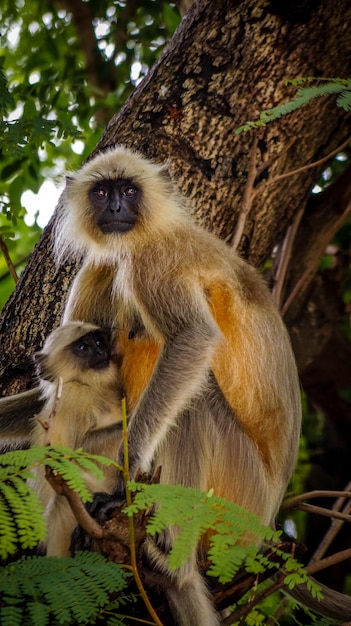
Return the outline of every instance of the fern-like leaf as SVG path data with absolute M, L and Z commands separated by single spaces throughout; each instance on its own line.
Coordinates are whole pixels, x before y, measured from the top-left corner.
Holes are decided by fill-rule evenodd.
M 24 479 L 20 476 L 15 475 L 6 482 L 0 482 L 0 557 L 4 559 L 10 554 L 13 554 L 20 545 L 23 548 L 34 548 L 46 535 L 46 526 L 43 514 L 43 508 L 37 495 Z
M 340 94 L 336 101 L 336 105 L 347 111 L 351 109 L 351 79 L 336 79 L 308 77 L 286 81 L 294 85 L 301 85 L 307 82 L 310 83 L 317 83 L 308 87 L 303 87 L 299 89 L 295 97 L 287 102 L 273 108 L 265 110 L 261 112 L 258 120 L 253 121 L 249 121 L 235 130 L 235 134 L 239 134 L 244 131 L 264 126 L 269 123 L 300 108 L 308 103 L 313 99 L 326 96 Z
M 350 111 L 351 109 L 351 86 L 350 84 L 350 89 L 347 91 L 343 91 L 337 99 L 337 105 L 346 111 Z
M 89 472 L 101 480 L 104 476 L 101 468 L 96 464 L 118 466 L 115 462 L 102 456 L 89 454 L 80 449 L 75 451 L 63 446 L 34 447 L 28 450 L 18 450 L 7 453 L 0 456 L 0 558 L 4 559 L 15 552 L 18 547 L 32 549 L 41 541 L 45 539 L 46 533 L 46 527 L 43 508 L 36 493 L 27 481 L 37 479 L 34 469 L 41 465 L 47 465 L 53 469 L 65 479 L 68 485 L 80 495 L 85 502 L 92 499 L 91 492 L 87 489 L 83 472 Z
M 213 536 L 209 555 L 213 565 L 208 573 L 218 576 L 221 571 L 221 582 L 232 580 L 233 574 L 242 565 L 246 555 L 253 559 L 257 553 L 256 547 L 252 545 L 239 549 L 238 544 L 258 543 L 278 537 L 279 533 L 274 534 L 272 529 L 261 524 L 258 517 L 236 504 L 192 488 L 166 485 L 141 485 L 134 483 L 130 483 L 131 490 L 136 492 L 134 503 L 125 509 L 129 515 L 140 509 L 145 509 L 157 501 L 157 507 L 153 516 L 148 524 L 147 530 L 151 534 L 161 533 L 168 526 L 177 526 L 177 531 L 168 560 L 170 568 L 174 569 L 182 566 L 189 558 L 200 537 L 207 531 L 216 531 Z M 230 547 L 234 549 L 231 555 L 234 564 L 229 566 L 227 560 L 228 551 Z
M 0 584 L 0 595 L 2 599 L 0 611 L 0 622 L 2 626 L 14 626 L 14 624 L 42 626 L 60 624 L 88 623 L 98 616 L 102 607 L 109 604 L 110 594 L 120 592 L 125 588 L 127 575 L 119 565 L 104 560 L 102 556 L 95 553 L 84 552 L 78 554 L 73 558 L 37 557 L 26 557 L 3 568 Z M 19 597 L 21 599 L 20 608 L 17 603 Z
M 210 530 L 211 540 L 208 556 L 212 564 L 207 573 L 218 578 L 223 583 L 231 581 L 242 566 L 248 571 L 257 574 L 269 569 L 280 568 L 283 560 L 283 570 L 286 574 L 286 584 L 291 588 L 297 584 L 306 584 L 314 597 L 320 598 L 320 587 L 316 582 L 309 579 L 303 566 L 288 554 L 271 545 L 279 541 L 281 533 L 263 525 L 257 516 L 236 504 L 214 496 L 211 492 L 205 493 L 195 489 L 180 486 L 160 485 L 148 485 L 129 482 L 129 489 L 135 493 L 134 502 L 125 511 L 130 515 L 142 509 L 146 509 L 157 502 L 157 506 L 147 528 L 150 534 L 161 533 L 166 527 L 173 526 L 177 529 L 168 561 L 169 567 L 173 569 L 180 567 L 188 560 L 202 534 Z M 270 549 L 277 554 L 277 562 L 267 559 L 256 546 L 269 543 Z

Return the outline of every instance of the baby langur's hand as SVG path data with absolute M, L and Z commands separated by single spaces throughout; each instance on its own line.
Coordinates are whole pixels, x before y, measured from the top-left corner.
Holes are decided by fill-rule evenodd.
M 113 494 L 99 492 L 94 494 L 93 501 L 86 504 L 86 509 L 93 519 L 102 524 L 112 517 L 115 510 L 123 504 L 124 504 L 126 499 L 123 477 L 121 473 L 118 476 L 116 488 Z M 71 539 L 70 550 L 72 555 L 78 551 L 91 549 L 92 539 L 91 535 L 85 531 L 82 527 L 78 525 L 73 532 Z

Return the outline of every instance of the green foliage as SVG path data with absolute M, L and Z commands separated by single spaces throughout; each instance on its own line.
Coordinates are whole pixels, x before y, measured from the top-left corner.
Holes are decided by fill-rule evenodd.
M 15 626 L 19 624 L 30 625 L 96 623 L 121 624 L 120 607 L 127 599 L 119 594 L 125 585 L 125 573 L 116 565 L 95 554 L 85 553 L 70 559 L 36 557 L 22 558 L 3 567 L 0 588 L 2 599 L 0 613 L 1 624 Z M 129 486 L 135 493 L 133 504 L 127 508 L 128 515 L 157 504 L 147 530 L 152 534 L 159 533 L 169 526 L 176 527 L 176 537 L 169 558 L 170 568 L 180 568 L 188 559 L 201 535 L 207 531 L 211 533 L 210 559 L 212 564 L 208 573 L 224 582 L 231 580 L 240 567 L 257 574 L 277 566 L 257 550 L 255 543 L 277 542 L 280 534 L 261 524 L 257 516 L 234 504 L 195 489 L 164 485 L 147 485 L 130 482 Z M 46 535 L 42 508 L 28 481 L 35 480 L 35 470 L 42 465 L 47 465 L 62 477 L 85 500 L 91 500 L 91 495 L 86 489 L 83 472 L 91 473 L 102 479 L 102 470 L 95 464 L 116 465 L 112 460 L 78 450 L 74 451 L 62 446 L 48 446 L 6 453 L 0 457 L 0 555 L 4 557 L 15 552 L 16 548 L 31 548 Z M 304 569 L 289 555 L 276 548 L 276 553 L 283 565 L 287 584 L 291 589 L 297 584 L 307 584 L 312 594 L 319 598 L 319 588 L 307 579 Z M 257 607 L 249 619 L 259 619 L 260 613 Z
M 46 119 L 50 112 L 46 104 L 40 107 L 35 98 L 31 97 L 29 88 L 27 94 L 23 90 L 23 85 L 10 88 L 8 79 L 1 68 L 0 83 L 0 118 L 1 190 L 0 202 L 1 212 L 16 226 L 18 217 L 23 210 L 21 204 L 21 195 L 26 188 L 38 191 L 38 184 L 41 180 L 39 174 L 40 166 L 39 149 L 50 146 L 54 148 L 59 140 L 75 140 L 80 136 L 80 132 L 67 116 L 56 119 Z M 6 57 L 0 57 L 0 63 L 2 67 L 6 64 Z M 12 119 L 9 119 L 10 108 L 16 106 L 16 111 L 12 113 Z
M 54 146 L 53 138 L 78 138 L 81 134 L 74 127 L 59 121 L 53 121 L 42 118 L 36 115 L 34 116 L 8 122 L 4 121 L 0 122 L 0 140 L 3 147 L 3 153 L 5 157 L 21 158 L 25 149 L 31 150 L 42 147 L 46 143 L 50 143 Z M 2 170 L 5 179 L 14 169 L 13 163 Z
M 0 237 L 6 245 L 8 249 L 9 255 L 18 276 L 24 268 L 30 254 L 41 233 L 41 229 L 35 221 L 33 225 L 29 226 L 24 222 L 23 217 L 24 213 L 22 209 L 16 220 L 13 214 L 12 219 L 17 223 L 10 225 L 9 221 L 5 215 L 0 214 Z M 4 305 L 12 292 L 14 287 L 14 280 L 11 275 L 4 256 L 0 253 L 0 310 Z
M 73 169 L 81 159 L 72 149 L 75 140 L 81 138 L 85 146 L 83 157 L 89 154 L 97 142 L 104 124 L 120 109 L 138 81 L 145 75 L 158 56 L 180 21 L 180 16 L 175 6 L 161 0 L 148 0 L 131 10 L 119 2 L 113 3 L 107 0 L 97 3 L 92 0 L 85 3 L 86 17 L 90 17 L 92 29 L 91 54 L 89 67 L 85 67 L 87 59 L 81 45 L 85 35 L 78 30 L 72 13 L 56 6 L 48 0 L 29 0 L 25 2 L 4 0 L 1 10 L 2 36 L 3 47 L 0 53 L 0 98 L 1 180 L 17 179 L 18 197 L 13 195 L 13 189 L 0 189 L 9 199 L 7 211 L 10 216 L 19 209 L 19 197 L 25 189 L 36 190 L 47 174 L 55 170 L 59 153 Z M 44 156 L 38 150 L 45 146 Z
M 256 545 L 279 541 L 280 533 L 262 525 L 257 516 L 236 504 L 214 496 L 211 492 L 206 494 L 196 489 L 169 485 L 147 485 L 130 482 L 129 487 L 135 494 L 134 502 L 125 510 L 129 515 L 148 508 L 157 502 L 157 506 L 147 528 L 148 532 L 152 535 L 160 533 L 169 526 L 175 526 L 177 530 L 168 561 L 169 567 L 173 569 L 181 567 L 188 559 L 194 547 L 204 533 L 213 531 L 210 548 L 208 554 L 211 564 L 208 574 L 217 577 L 221 583 L 230 582 L 242 566 L 249 572 L 258 574 L 278 566 L 263 555 Z M 320 587 L 309 580 L 304 569 L 295 559 L 277 548 L 272 548 L 284 563 L 287 584 L 291 590 L 297 584 L 306 584 L 314 597 L 320 597 Z
M 302 107 L 313 99 L 330 95 L 338 95 L 336 105 L 347 111 L 351 110 L 351 79 L 327 78 L 319 78 L 309 77 L 305 78 L 294 79 L 286 82 L 296 86 L 307 83 L 316 83 L 309 87 L 303 87 L 298 90 L 296 97 L 276 107 L 261 112 L 258 120 L 247 122 L 235 130 L 236 134 L 256 128 L 265 126 L 269 123 Z
M 1 626 L 43 626 L 59 624 L 83 624 L 90 623 L 102 614 L 102 608 L 110 603 L 110 594 L 118 594 L 125 588 L 127 575 L 121 567 L 111 562 L 107 562 L 102 556 L 95 553 L 84 552 L 77 554 L 74 558 L 36 557 L 25 557 L 3 568 L 0 580 L 0 594 L 1 598 L 0 619 Z M 114 608 L 118 607 L 121 602 L 118 597 L 114 599 Z
M 37 495 L 27 481 L 36 479 L 35 469 L 42 465 L 46 465 L 63 477 L 69 487 L 78 493 L 84 501 L 90 501 L 92 497 L 86 486 L 82 471 L 90 472 L 99 479 L 103 479 L 103 472 L 96 464 L 97 462 L 107 466 L 116 465 L 112 460 L 84 452 L 80 449 L 75 451 L 63 446 L 48 446 L 46 447 L 34 447 L 28 450 L 19 450 L 0 455 L 0 558 L 5 559 L 9 555 L 14 554 L 17 548 L 30 549 L 35 547 L 39 541 L 44 540 L 46 535 L 46 526 L 43 515 L 43 508 Z
M 4 71 L 0 68 L 0 114 L 1 118 L 5 116 L 8 112 L 10 108 L 14 107 L 14 98 L 10 93 L 8 89 L 8 82 Z
M 335 621 L 317 616 L 310 610 L 291 598 L 281 592 L 277 592 L 269 595 L 251 610 L 249 614 L 245 617 L 245 626 L 258 626 L 261 624 L 279 624 L 282 626 L 335 626 Z M 252 599 L 252 592 L 250 591 L 238 601 L 238 606 L 244 605 Z M 271 581 L 268 580 L 259 586 L 261 591 L 265 590 L 271 586 Z M 280 614 L 282 608 L 285 608 L 280 617 L 281 618 L 277 618 L 276 613 Z M 235 626 L 239 626 L 239 622 L 235 622 Z
M 3 0 L 0 9 L 2 47 L 0 55 L 0 238 L 9 235 L 6 225 L 15 236 L 10 254 L 18 274 L 23 269 L 22 265 L 17 266 L 17 254 L 13 255 L 20 238 L 21 221 L 26 212 L 22 204 L 22 193 L 27 190 L 37 193 L 45 180 L 61 178 L 66 170 L 76 169 L 95 146 L 106 123 L 119 110 L 133 90 L 158 57 L 180 21 L 180 15 L 175 5 L 163 0 L 146 0 L 142 3 L 133 3 L 87 0 L 84 4 L 85 16 L 90 17 L 93 37 L 90 61 L 86 68 L 87 58 L 82 48 L 82 42 L 87 32 L 81 33 L 71 12 L 48 0 Z M 9 279 L 0 254 L 1 308 L 13 288 L 13 282 Z M 33 236 L 26 239 L 27 246 L 22 260 L 28 257 L 41 231 L 34 224 Z M 93 58 L 95 67 L 90 63 Z

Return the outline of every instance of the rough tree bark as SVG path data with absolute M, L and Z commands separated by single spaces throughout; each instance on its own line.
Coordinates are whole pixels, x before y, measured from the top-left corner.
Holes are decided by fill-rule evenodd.
M 351 3 L 347 0 L 326 0 L 298 3 L 299 11 L 286 14 L 282 3 L 263 0 L 196 0 L 184 18 L 174 37 L 159 60 L 122 109 L 109 123 L 96 151 L 117 143 L 123 143 L 158 161 L 168 160 L 170 170 L 182 191 L 190 200 L 194 218 L 230 243 L 239 240 L 238 250 L 256 266 L 261 267 L 285 238 L 289 226 L 299 224 L 289 263 L 283 301 L 300 285 L 286 315 L 305 388 L 338 426 L 337 437 L 346 432 L 348 445 L 351 438 L 351 407 L 338 396 L 338 387 L 351 385 L 345 362 L 351 349 L 340 333 L 338 323 L 344 313 L 336 274 L 317 274 L 319 258 L 328 240 L 346 218 L 350 207 L 351 177 L 349 172 L 318 199 L 311 199 L 310 190 L 323 166 L 303 170 L 284 178 L 278 177 L 321 159 L 346 141 L 350 133 L 350 117 L 336 107 L 333 98 L 320 99 L 258 131 L 235 135 L 235 129 L 249 119 L 255 119 L 261 110 L 275 106 L 293 95 L 296 90 L 283 84 L 287 78 L 314 76 L 349 77 L 351 72 L 351 29 Z M 71 266 L 55 268 L 51 252 L 51 223 L 46 229 L 1 317 L 0 324 L 0 391 L 5 394 L 16 392 L 32 384 L 32 367 L 29 357 L 60 318 L 68 288 L 77 268 Z

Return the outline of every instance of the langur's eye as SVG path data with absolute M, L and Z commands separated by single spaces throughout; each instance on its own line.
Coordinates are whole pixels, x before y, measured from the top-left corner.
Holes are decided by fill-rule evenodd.
M 126 185 L 121 188 L 121 192 L 123 196 L 128 197 L 134 197 L 137 193 L 137 189 L 135 186 L 131 185 Z
M 97 187 L 99 188 L 95 188 L 93 192 L 95 196 L 99 199 L 107 198 L 109 196 L 109 192 L 106 188 L 102 187 Z
M 87 342 L 80 342 L 82 343 L 78 344 L 78 351 L 82 353 L 85 352 L 91 348 Z
M 96 339 L 95 341 L 95 345 L 96 347 L 101 349 L 105 349 L 105 341 L 102 339 Z

